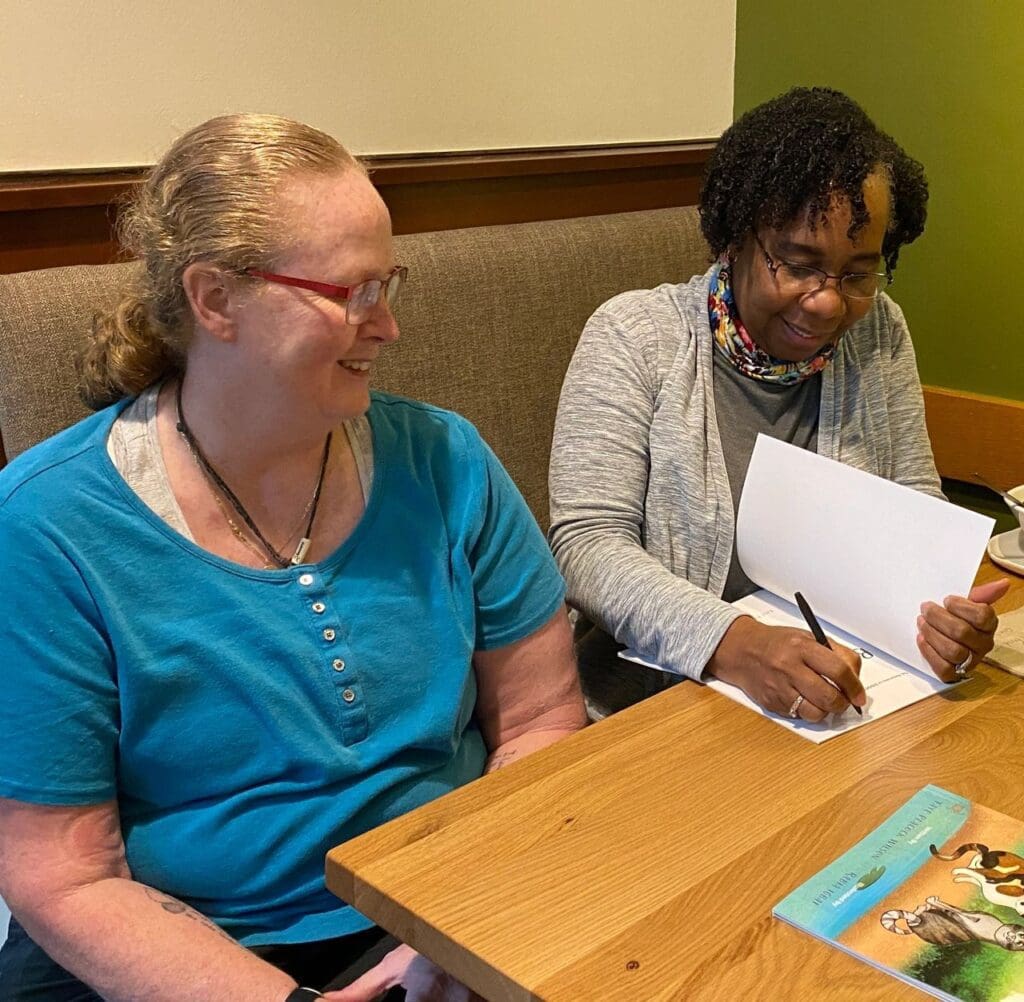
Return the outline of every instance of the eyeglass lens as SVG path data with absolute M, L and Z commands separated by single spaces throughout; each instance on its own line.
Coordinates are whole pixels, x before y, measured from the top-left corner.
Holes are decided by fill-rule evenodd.
M 406 273 L 405 269 L 398 269 L 390 275 L 386 281 L 374 279 L 361 283 L 352 290 L 346 309 L 346 320 L 351 325 L 357 325 L 365 322 L 373 308 L 379 303 L 382 293 L 388 306 L 393 306 L 397 300 Z
M 806 266 L 796 266 L 781 261 L 778 266 L 778 278 L 794 292 L 801 294 L 813 293 L 822 287 L 829 277 L 825 272 Z M 849 274 L 841 277 L 838 284 L 840 292 L 852 298 L 873 298 L 888 285 L 888 278 L 884 275 L 869 273 L 865 274 Z

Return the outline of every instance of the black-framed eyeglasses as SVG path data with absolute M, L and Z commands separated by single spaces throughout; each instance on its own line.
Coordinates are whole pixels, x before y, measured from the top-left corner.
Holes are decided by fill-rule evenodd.
M 891 272 L 877 273 L 849 273 L 842 275 L 834 275 L 815 267 L 796 264 L 780 258 L 774 258 L 765 247 L 758 234 L 754 231 L 754 237 L 765 258 L 766 265 L 781 291 L 789 295 L 801 296 L 817 292 L 831 279 L 836 280 L 838 292 L 847 298 L 861 300 L 873 299 L 893 281 Z
M 357 326 L 367 321 L 373 309 L 383 297 L 390 309 L 397 301 L 399 293 L 408 275 L 408 268 L 397 265 L 384 279 L 371 279 L 352 286 L 342 286 L 324 282 L 283 275 L 255 269 L 246 269 L 245 275 L 265 281 L 310 290 L 320 295 L 346 303 L 346 322 L 352 326 Z

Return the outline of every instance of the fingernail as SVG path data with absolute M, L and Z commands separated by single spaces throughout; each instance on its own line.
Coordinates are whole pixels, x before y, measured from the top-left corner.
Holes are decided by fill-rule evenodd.
M 923 616 L 918 616 L 916 621 L 916 625 L 917 625 L 919 629 L 923 627 L 925 620 Z

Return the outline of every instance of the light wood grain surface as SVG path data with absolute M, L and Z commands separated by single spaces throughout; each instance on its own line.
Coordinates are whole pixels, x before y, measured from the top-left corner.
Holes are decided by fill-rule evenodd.
M 1024 681 L 985 665 L 967 683 L 817 746 L 703 687 L 684 683 L 335 849 L 327 857 L 327 883 L 335 893 L 441 965 L 492 1002 L 561 1002 L 777 999 L 912 1000 L 921 993 L 770 917 L 773 904 L 873 829 L 917 790 L 931 782 L 1011 815 L 1024 819 Z M 1024 604 L 1024 579 L 1015 578 L 1011 593 L 998 604 L 1002 611 Z M 986 562 L 977 580 L 990 580 L 1001 573 Z

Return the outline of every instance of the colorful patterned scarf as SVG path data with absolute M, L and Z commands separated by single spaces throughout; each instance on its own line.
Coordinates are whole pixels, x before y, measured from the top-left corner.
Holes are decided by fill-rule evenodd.
M 793 362 L 776 359 L 758 347 L 747 332 L 738 314 L 731 286 L 729 260 L 723 255 L 712 270 L 709 289 L 708 304 L 709 321 L 716 348 L 733 366 L 748 377 L 775 384 L 790 385 L 804 381 L 824 369 L 835 355 L 837 344 L 829 344 L 804 361 Z

